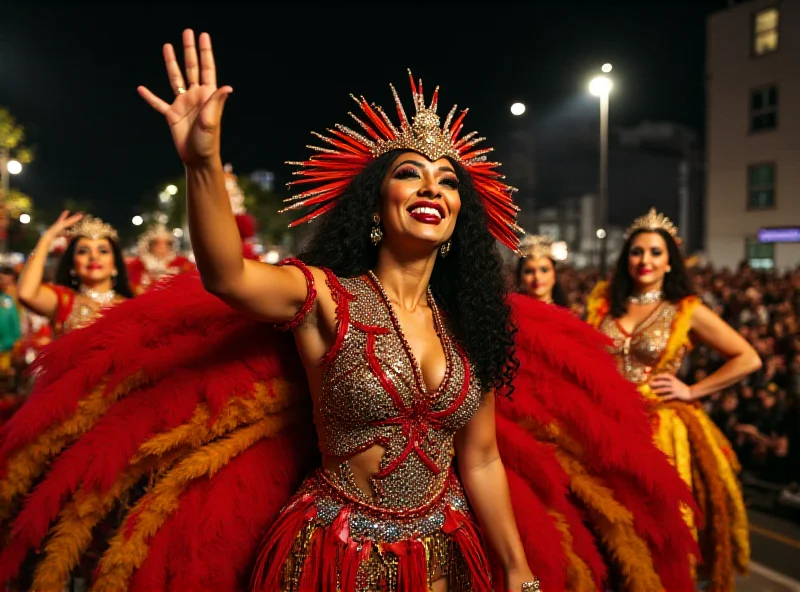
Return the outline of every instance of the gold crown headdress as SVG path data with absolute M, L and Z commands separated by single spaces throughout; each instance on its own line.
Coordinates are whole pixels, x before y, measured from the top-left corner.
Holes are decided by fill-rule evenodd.
M 90 215 L 87 215 L 67 231 L 67 234 L 70 238 L 85 237 L 93 240 L 108 239 L 118 243 L 118 235 L 116 229 L 101 220 Z
M 625 240 L 631 237 L 634 232 L 639 231 L 651 231 L 661 230 L 666 232 L 672 236 L 676 243 L 680 245 L 682 241 L 678 235 L 678 229 L 669 218 L 662 213 L 657 212 L 656 208 L 651 208 L 647 214 L 636 219 L 633 223 L 627 230 L 625 234 Z
M 366 136 L 338 123 L 334 129 L 328 129 L 329 136 L 313 134 L 333 148 L 307 146 L 316 152 L 307 161 L 287 163 L 303 168 L 293 173 L 303 178 L 288 185 L 315 184 L 319 186 L 284 200 L 292 204 L 280 211 L 311 207 L 311 211 L 292 223 L 290 227 L 309 221 L 331 210 L 353 178 L 375 159 L 393 150 L 406 150 L 418 152 L 433 161 L 447 156 L 462 165 L 469 173 L 486 210 L 488 227 L 495 238 L 512 250 L 517 251 L 521 229 L 515 222 L 519 209 L 512 201 L 513 188 L 501 182 L 504 176 L 495 170 L 501 163 L 487 161 L 486 155 L 492 148 L 476 149 L 475 145 L 485 140 L 473 132 L 460 137 L 467 108 L 456 117 L 457 106 L 453 106 L 441 126 L 438 113 L 438 86 L 434 92 L 430 105 L 426 106 L 421 79 L 417 86 L 409 70 L 409 77 L 416 114 L 409 120 L 394 86 L 390 85 L 399 118 L 399 127 L 392 122 L 380 106 L 367 104 L 366 99 L 353 97 L 369 121 L 364 121 L 352 113 L 348 113 L 365 132 Z
M 553 242 L 549 237 L 538 235 L 526 235 L 520 243 L 519 250 L 522 257 L 534 259 L 542 257 L 554 258 L 552 250 Z
M 172 232 L 162 223 L 158 223 L 142 234 L 138 242 L 138 248 L 140 253 L 148 252 L 152 241 L 158 238 L 164 238 L 169 240 L 174 243 L 176 238 Z

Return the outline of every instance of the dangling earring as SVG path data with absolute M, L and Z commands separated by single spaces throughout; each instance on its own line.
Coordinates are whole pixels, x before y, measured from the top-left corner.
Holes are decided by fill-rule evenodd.
M 373 245 L 377 245 L 382 239 L 383 233 L 380 227 L 380 218 L 378 214 L 374 213 L 372 218 L 373 220 L 373 226 L 370 232 L 370 239 Z
M 76 288 L 79 284 L 79 280 L 76 273 L 74 269 L 70 269 L 71 282 Z
M 451 239 L 450 239 L 440 247 L 440 251 L 442 258 L 446 258 L 449 253 L 451 248 Z
M 116 289 L 117 283 L 118 271 L 117 273 L 116 269 L 113 273 L 112 271 L 112 287 Z

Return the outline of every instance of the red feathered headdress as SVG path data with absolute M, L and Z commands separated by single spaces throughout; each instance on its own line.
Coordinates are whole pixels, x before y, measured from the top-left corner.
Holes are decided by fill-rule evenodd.
M 446 156 L 463 165 L 469 173 L 486 210 L 489 230 L 496 239 L 516 252 L 522 230 L 515 222 L 519 209 L 512 201 L 513 188 L 502 182 L 504 176 L 495 170 L 500 163 L 487 161 L 486 155 L 492 148 L 474 149 L 483 139 L 474 132 L 461 136 L 466 108 L 455 118 L 457 106 L 453 106 L 442 126 L 437 112 L 438 100 L 438 86 L 434 92 L 430 106 L 426 106 L 421 79 L 417 87 L 409 70 L 410 83 L 416 112 L 409 121 L 395 88 L 391 85 L 399 120 L 399 127 L 394 125 L 382 108 L 376 105 L 370 106 L 364 98 L 354 98 L 367 118 L 368 123 L 349 113 L 370 138 L 339 124 L 328 130 L 330 136 L 313 134 L 334 148 L 309 147 L 317 152 L 306 161 L 289 163 L 303 168 L 294 174 L 304 178 L 289 184 L 317 184 L 318 186 L 287 199 L 292 204 L 280 211 L 311 207 L 311 211 L 289 225 L 295 226 L 318 217 L 332 209 L 352 179 L 371 162 L 385 153 L 399 149 L 417 152 L 434 161 Z

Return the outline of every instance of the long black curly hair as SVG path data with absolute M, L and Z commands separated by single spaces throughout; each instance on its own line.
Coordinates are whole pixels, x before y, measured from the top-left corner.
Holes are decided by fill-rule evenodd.
M 77 279 L 70 274 L 74 267 L 74 255 L 75 249 L 80 237 L 76 237 L 70 241 L 65 251 L 62 255 L 58 263 L 55 274 L 54 282 L 59 285 L 75 290 L 78 286 Z M 134 294 L 131 287 L 123 254 L 118 244 L 114 240 L 107 239 L 112 249 L 117 275 L 114 284 L 114 289 L 116 293 L 126 298 L 133 298 Z
M 495 240 L 488 230 L 484 208 L 467 171 L 458 163 L 450 160 L 459 180 L 461 207 L 448 256 L 437 260 L 430 279 L 431 290 L 439 306 L 447 315 L 454 337 L 464 349 L 484 389 L 494 389 L 497 394 L 510 395 L 512 391 L 511 383 L 519 365 L 514 350 L 514 337 L 516 330 L 511 320 L 502 273 L 502 264 Z M 372 214 L 378 210 L 382 183 L 394 160 L 403 151 L 392 151 L 376 159 L 354 178 L 334 208 L 318 220 L 319 226 L 298 258 L 310 265 L 328 268 L 339 277 L 356 277 L 373 268 L 377 264 L 378 248 L 371 243 Z
M 651 230 L 640 229 L 632 233 L 625 242 L 616 264 L 615 271 L 609 287 L 610 313 L 614 319 L 626 315 L 628 298 L 632 294 L 634 287 L 634 281 L 630 274 L 628 267 L 628 260 L 632 243 L 635 237 L 644 232 L 655 232 L 661 236 L 667 246 L 667 250 L 671 271 L 664 276 L 662 289 L 664 300 L 675 303 L 695 293 L 685 265 L 684 258 L 674 238 L 667 232 L 661 229 Z
M 548 257 L 553 266 L 555 277 L 555 281 L 551 294 L 553 303 L 557 305 L 565 308 L 569 306 L 569 300 L 565 291 L 558 280 L 558 265 L 555 259 Z M 521 286 L 524 267 L 526 263 L 530 258 L 528 257 L 519 257 L 516 270 L 516 277 L 517 285 Z

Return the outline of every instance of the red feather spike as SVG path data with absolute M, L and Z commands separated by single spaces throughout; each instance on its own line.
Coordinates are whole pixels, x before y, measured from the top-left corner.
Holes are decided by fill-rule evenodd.
M 340 138 L 343 142 L 352 147 L 349 151 L 359 156 L 369 156 L 369 149 L 362 143 L 348 135 L 336 129 L 332 129 L 328 131 Z
M 364 122 L 354 114 L 351 112 L 347 112 L 361 127 L 368 135 L 378 142 L 383 141 L 383 138 L 370 126 Z
M 451 136 L 454 140 L 458 136 L 458 132 L 462 126 L 463 121 L 470 109 L 466 108 L 461 111 L 461 112 L 451 126 L 452 132 Z
M 304 223 L 312 220 L 326 213 L 335 207 L 336 203 L 332 202 L 327 204 L 326 204 L 305 215 L 301 218 L 291 223 L 288 227 L 294 227 Z
M 361 107 L 363 111 L 376 127 L 378 131 L 382 134 L 386 140 L 391 140 L 395 138 L 391 130 L 382 119 L 362 97 Z
M 417 103 L 417 97 L 418 93 L 416 85 L 414 79 L 413 75 L 410 69 L 408 69 L 408 73 L 410 85 L 411 86 L 412 96 L 412 98 L 413 96 L 415 107 Z
M 404 108 L 396 90 L 394 86 L 390 84 L 390 87 L 392 92 L 401 129 L 408 128 L 410 124 Z

